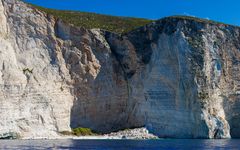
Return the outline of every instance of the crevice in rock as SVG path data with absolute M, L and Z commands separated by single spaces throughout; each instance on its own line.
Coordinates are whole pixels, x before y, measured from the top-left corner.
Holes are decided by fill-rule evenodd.
M 108 43 L 108 44 L 110 47 L 110 49 L 112 53 L 115 57 L 119 65 L 121 70 L 122 70 L 124 78 L 126 82 L 127 86 L 128 98 L 125 110 L 128 114 L 129 111 L 128 109 L 130 106 L 129 107 L 130 101 L 130 96 L 131 88 L 130 90 L 131 86 L 129 84 L 129 78 L 131 78 L 134 74 L 132 71 L 130 74 L 126 72 L 125 68 L 127 67 L 126 64 L 122 64 L 121 59 L 121 57 L 125 57 L 117 53 L 117 51 L 115 49 L 116 47 L 112 45 L 112 43 L 109 38 L 111 38 L 109 37 L 113 34 L 109 32 L 105 32 L 105 38 Z M 126 124 L 128 121 L 130 116 L 128 115 L 127 115 L 126 120 Z M 115 36 L 117 36 L 116 34 Z M 119 38 L 121 38 L 120 36 Z

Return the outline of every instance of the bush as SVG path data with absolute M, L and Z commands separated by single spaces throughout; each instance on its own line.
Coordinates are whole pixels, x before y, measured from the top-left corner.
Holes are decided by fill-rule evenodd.
M 95 135 L 92 131 L 92 130 L 88 128 L 84 128 L 81 127 L 77 128 L 72 129 L 72 133 L 77 136 L 82 136 L 91 135 Z
M 33 69 L 25 68 L 24 67 L 23 72 L 25 75 L 27 72 L 32 74 L 33 73 Z
M 70 136 L 74 134 L 70 131 L 60 131 L 59 133 L 63 135 L 67 135 Z

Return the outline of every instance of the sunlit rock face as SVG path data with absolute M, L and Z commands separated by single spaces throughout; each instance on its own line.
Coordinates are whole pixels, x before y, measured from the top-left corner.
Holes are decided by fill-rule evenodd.
M 240 28 L 188 18 L 165 18 L 130 32 L 122 36 L 98 29 L 87 29 L 75 27 L 31 7 L 18 0 L 1 0 L 0 5 L 0 120 L 0 135 L 7 133 L 17 133 L 23 138 L 55 138 L 61 136 L 57 133 L 64 131 L 68 131 L 76 127 L 88 127 L 99 132 L 106 133 L 122 129 L 146 126 L 150 131 L 160 137 L 185 138 L 221 138 L 240 137 L 240 117 L 239 113 L 240 99 L 240 42 Z
M 0 3 L 1 16 L 0 57 L 0 63 L 1 69 L 0 74 L 0 121 L 0 133 L 15 132 L 20 133 L 22 137 L 46 137 L 57 136 L 56 131 L 61 130 L 70 130 L 70 122 L 69 120 L 72 104 L 74 97 L 71 93 L 69 86 L 67 82 L 71 80 L 68 69 L 66 67 L 65 62 L 61 55 L 58 42 L 55 36 L 54 25 L 54 21 L 46 15 L 37 11 L 31 9 L 21 2 L 13 0 L 5 0 Z
M 151 24 L 133 31 L 120 37 L 115 35 L 107 34 L 106 38 L 110 45 L 112 51 L 120 63 L 125 78 L 128 83 L 129 95 L 130 101 L 128 105 L 129 122 L 135 118 L 143 118 L 137 120 L 144 122 L 144 125 L 151 131 L 161 137 L 186 138 L 220 138 L 239 137 L 239 126 L 238 121 L 239 116 L 237 111 L 239 102 L 238 74 L 239 48 L 239 35 L 240 31 L 238 27 L 212 23 L 205 21 L 180 18 L 176 18 L 172 17 L 163 19 Z
M 0 42 L 1 47 L 0 60 L 1 71 L 0 72 L 0 100 L 1 104 L 0 129 L 0 133 L 18 132 L 23 138 L 54 138 L 59 136 L 58 132 L 65 131 L 69 131 L 73 128 L 81 126 L 88 127 L 100 132 L 106 132 L 133 127 L 125 122 L 128 96 L 127 85 L 118 62 L 112 54 L 111 50 L 103 35 L 103 32 L 97 29 L 91 30 L 87 30 L 83 28 L 77 28 L 66 24 L 40 11 L 33 9 L 20 1 L 14 0 L 3 0 L 0 5 L 1 15 Z M 135 126 L 141 126 L 142 124 L 132 125 Z

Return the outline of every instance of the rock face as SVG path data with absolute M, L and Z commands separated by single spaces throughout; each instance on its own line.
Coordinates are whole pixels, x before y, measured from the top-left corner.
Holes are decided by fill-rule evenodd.
M 139 140 L 148 139 L 158 139 L 158 137 L 154 135 L 149 133 L 149 131 L 145 128 L 136 128 L 134 129 L 127 129 L 120 131 L 117 132 L 113 132 L 109 134 L 103 135 L 104 136 L 108 138 L 109 139 L 141 139 Z
M 239 27 L 213 23 L 196 19 L 175 17 L 166 18 L 137 29 L 122 36 L 98 29 L 89 30 L 72 26 L 45 13 L 37 10 L 18 0 L 0 0 L 0 122 L 0 135 L 11 133 L 16 133 L 25 138 L 51 138 L 59 136 L 57 132 L 70 130 L 76 127 L 88 127 L 96 131 L 106 133 L 126 128 L 146 126 L 150 132 L 160 137 L 187 138 L 221 138 L 240 137 L 240 31 Z

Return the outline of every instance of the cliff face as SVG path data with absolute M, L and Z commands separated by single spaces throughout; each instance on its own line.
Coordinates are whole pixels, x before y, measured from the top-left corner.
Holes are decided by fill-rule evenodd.
M 163 19 L 128 33 L 122 36 L 97 29 L 89 30 L 69 25 L 44 13 L 32 8 L 20 1 L 14 0 L 1 0 L 0 5 L 0 70 L 0 135 L 5 133 L 14 132 L 18 133 L 25 138 L 57 137 L 59 131 L 66 131 L 79 126 L 87 127 L 100 132 L 109 132 L 121 129 L 145 126 L 153 133 L 161 137 L 188 138 L 219 138 L 240 137 L 240 117 L 239 113 L 240 99 L 240 78 L 239 74 L 240 62 L 240 28 L 226 25 L 218 24 L 185 18 L 172 17 Z

